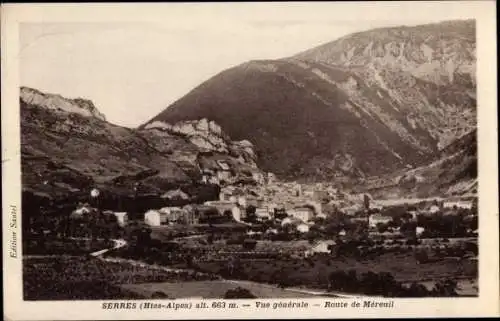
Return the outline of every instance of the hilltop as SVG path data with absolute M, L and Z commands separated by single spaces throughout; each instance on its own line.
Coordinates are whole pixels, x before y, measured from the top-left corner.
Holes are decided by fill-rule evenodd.
M 367 177 L 383 175 L 405 168 L 415 168 L 437 160 L 442 149 L 453 141 L 474 129 L 476 125 L 475 21 L 454 21 L 420 26 L 385 28 L 356 33 L 288 58 L 277 60 L 251 61 L 223 71 L 200 85 L 142 126 L 158 121 L 173 122 L 204 118 L 215 121 L 235 140 L 250 139 L 254 144 L 259 166 L 264 170 L 274 172 L 282 179 L 311 181 L 329 179 L 363 180 Z
M 50 203 L 70 203 L 79 200 L 88 200 L 89 191 L 93 188 L 102 190 L 103 206 L 113 209 L 133 203 L 133 199 L 145 199 L 147 209 L 171 200 L 190 202 L 218 199 L 219 187 L 242 179 L 251 180 L 262 175 L 256 164 L 252 144 L 248 141 L 232 142 L 216 123 L 205 120 L 176 124 L 167 128 L 152 126 L 139 130 L 122 127 L 108 123 L 92 102 L 82 99 L 68 99 L 56 94 L 43 93 L 34 89 L 23 87 L 20 92 L 22 173 L 23 195 L 30 207 Z

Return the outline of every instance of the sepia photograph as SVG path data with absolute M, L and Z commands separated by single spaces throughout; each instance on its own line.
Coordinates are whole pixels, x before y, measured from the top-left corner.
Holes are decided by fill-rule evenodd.
M 478 152 L 478 91 L 481 85 L 477 72 L 478 17 L 463 10 L 425 10 L 384 15 L 381 7 L 377 16 L 349 16 L 356 7 L 367 13 L 368 4 L 360 2 L 343 11 L 340 3 L 309 5 L 309 11 L 295 3 L 283 4 L 164 4 L 150 20 L 112 19 L 99 21 L 76 19 L 21 21 L 17 24 L 18 103 L 20 204 L 7 206 L 12 226 L 20 227 L 3 250 L 21 262 L 22 301 L 77 301 L 132 302 L 150 299 L 140 309 L 154 308 L 167 300 L 277 299 L 299 309 L 304 299 L 328 299 L 321 307 L 334 307 L 336 299 L 362 299 L 364 307 L 393 308 L 394 302 L 382 298 L 480 298 L 479 263 L 488 252 L 479 253 L 480 215 L 499 216 L 480 207 Z M 125 307 L 110 302 L 108 309 Z

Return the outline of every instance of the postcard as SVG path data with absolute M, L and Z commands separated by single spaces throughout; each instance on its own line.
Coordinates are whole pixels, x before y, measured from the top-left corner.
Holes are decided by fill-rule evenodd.
M 344 2 L 17 4 L 2 4 L 2 155 L 4 294 L 5 320 L 213 319 L 463 317 L 499 316 L 497 83 L 495 1 Z

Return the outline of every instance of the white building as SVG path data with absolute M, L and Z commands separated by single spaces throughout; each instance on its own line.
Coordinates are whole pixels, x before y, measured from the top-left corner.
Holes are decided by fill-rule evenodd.
M 281 222 L 281 226 L 290 225 L 296 225 L 303 224 L 303 223 L 300 219 L 293 217 L 285 217 Z
M 413 210 L 412 211 L 408 211 L 408 214 L 411 215 L 412 219 L 413 220 L 417 220 L 418 212 Z
M 76 209 L 71 213 L 71 217 L 74 218 L 81 218 L 87 215 L 90 215 L 92 211 L 91 207 L 86 205 L 83 206 Z
M 376 213 L 378 214 L 373 214 L 369 216 L 368 223 L 369 223 L 369 227 L 374 228 L 376 228 L 378 224 L 386 224 L 392 221 L 392 217 L 385 216 L 381 216 L 383 215 Z
M 267 179 L 269 184 L 271 184 L 275 182 L 276 178 L 275 174 L 271 172 L 268 172 L 267 175 Z
M 260 185 L 262 185 L 264 182 L 264 177 L 262 173 L 258 172 L 252 172 L 252 176 L 253 180 L 259 184 Z
M 326 241 L 319 241 L 310 249 L 305 252 L 305 257 L 310 256 L 316 253 L 330 253 L 331 251 L 331 247 L 336 245 L 336 242 L 333 240 L 328 240 Z
M 321 218 L 325 219 L 327 217 L 326 214 L 322 213 L 320 213 L 316 215 L 317 218 Z
M 313 199 L 315 194 L 314 190 L 306 190 L 304 191 L 303 192 L 303 196 L 310 199 Z
M 314 212 L 311 208 L 305 207 L 298 207 L 287 211 L 288 215 L 292 217 L 296 218 L 302 221 L 303 222 L 307 222 L 313 218 L 314 216 Z
M 245 208 L 247 207 L 247 202 L 246 197 L 242 196 L 239 196 L 237 200 L 237 203 L 240 207 Z
M 172 190 L 168 191 L 162 195 L 162 198 L 165 198 L 171 200 L 185 200 L 189 199 L 189 195 L 179 189 L 174 189 L 176 190 Z
M 472 209 L 473 205 L 473 202 L 471 201 L 460 200 L 456 201 L 447 201 L 443 202 L 443 207 L 446 208 L 453 208 L 456 206 L 457 208 Z
M 179 207 L 164 207 L 157 211 L 162 215 L 165 217 L 165 222 L 177 222 L 178 220 L 186 215 L 186 211 Z
M 226 214 L 224 213 L 230 212 L 233 219 L 237 221 L 241 221 L 241 218 L 242 212 L 240 208 L 235 202 L 229 201 L 209 201 L 204 203 L 206 204 L 204 205 L 212 206 L 216 208 L 221 214 Z
M 160 211 L 154 210 L 148 210 L 144 215 L 144 223 L 151 226 L 159 226 L 165 223 L 166 221 L 166 215 L 159 212 Z
M 279 233 L 277 229 L 268 229 L 267 231 L 266 229 L 266 234 L 275 234 L 275 235 Z
M 294 192 L 295 196 L 300 197 L 302 197 L 302 185 L 300 184 L 298 184 L 294 186 L 295 194 Z
M 128 214 L 125 212 L 114 212 L 114 214 L 117 220 L 118 225 L 122 227 L 124 227 L 128 222 Z
M 305 233 L 309 232 L 310 227 L 309 226 L 309 225 L 303 223 L 296 225 L 296 230 L 301 233 Z
M 438 213 L 440 210 L 439 206 L 435 205 L 433 205 L 429 208 L 429 212 L 433 214 Z
M 418 226 L 416 228 L 416 236 L 418 237 L 422 235 L 422 234 L 425 230 L 425 228 Z
M 347 215 L 352 216 L 356 214 L 358 212 L 362 210 L 362 208 L 360 205 L 356 204 L 351 206 L 341 208 L 341 211 Z
M 292 218 L 288 217 L 284 218 L 281 222 L 281 225 L 284 226 L 290 224 L 294 223 L 293 222 Z
M 256 208 L 256 210 L 255 214 L 258 219 L 271 219 L 272 217 L 272 215 L 269 208 L 267 207 L 258 207 L 260 208 Z
M 319 202 L 313 201 L 310 201 L 306 202 L 306 205 L 312 206 L 316 215 L 321 215 L 322 213 L 322 204 Z

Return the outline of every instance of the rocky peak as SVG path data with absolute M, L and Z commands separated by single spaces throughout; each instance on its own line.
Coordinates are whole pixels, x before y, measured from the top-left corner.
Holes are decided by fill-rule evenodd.
M 185 137 L 192 143 L 199 147 L 208 151 L 213 151 L 227 153 L 228 151 L 228 147 L 229 137 L 224 134 L 220 126 L 216 123 L 205 118 L 201 118 L 203 119 L 177 122 L 173 125 L 162 121 L 155 121 L 145 126 L 144 129 L 157 129 L 180 135 Z
M 256 165 L 251 142 L 232 143 L 216 123 L 207 119 L 171 124 L 158 122 L 142 129 L 131 129 L 108 123 L 103 119 L 90 101 L 81 99 L 67 99 L 57 95 L 46 94 L 30 88 L 21 88 L 21 133 L 23 196 L 27 204 L 32 204 L 32 213 L 38 213 L 38 201 L 53 200 L 61 204 L 73 206 L 76 200 L 85 200 L 90 190 L 97 187 L 101 190 L 103 208 L 138 211 L 167 205 L 172 202 L 193 203 L 218 199 L 220 186 L 234 183 L 255 184 L 261 181 L 262 172 Z
M 470 82 L 475 86 L 476 56 L 475 20 L 465 20 L 463 21 L 451 21 L 433 24 L 414 26 L 406 26 L 374 29 L 369 31 L 355 33 L 296 55 L 295 59 L 345 66 L 368 66 L 378 68 L 399 69 L 408 72 L 418 78 L 438 84 L 449 84 L 457 81 Z
M 57 94 L 43 93 L 35 89 L 24 87 L 20 87 L 20 100 L 29 105 L 35 105 L 39 107 L 46 108 L 57 112 L 74 113 L 87 117 L 94 117 L 99 119 L 105 121 L 105 117 L 95 106 L 92 101 L 80 98 L 72 99 L 65 98 Z

